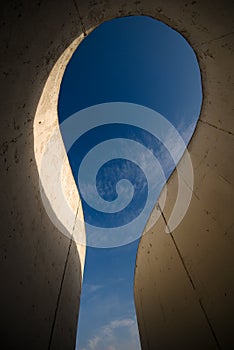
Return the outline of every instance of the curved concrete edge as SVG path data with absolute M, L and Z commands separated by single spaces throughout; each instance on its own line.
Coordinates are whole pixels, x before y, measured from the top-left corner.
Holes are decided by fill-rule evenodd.
M 1 91 L 1 140 L 0 151 L 1 173 L 0 209 L 1 227 L 0 247 L 1 305 L 0 333 L 2 342 L 6 349 L 72 349 L 75 345 L 83 266 L 84 251 L 79 251 L 74 241 L 63 235 L 49 219 L 41 199 L 37 164 L 35 160 L 33 127 L 35 114 L 44 86 L 53 66 L 71 42 L 82 34 L 82 30 L 74 3 L 70 1 L 58 4 L 51 0 L 45 2 L 4 2 L 1 11 L 1 55 L 0 62 L 2 73 L 0 77 Z M 77 216 L 82 217 L 81 208 Z
M 140 241 L 135 270 L 135 301 L 139 327 L 143 349 L 151 349 L 154 344 L 158 344 L 159 348 L 172 349 L 177 343 L 180 348 L 188 347 L 194 349 L 206 347 L 210 349 L 227 348 L 234 342 L 232 331 L 233 295 L 233 220 L 232 213 L 233 191 L 231 183 L 231 170 L 229 162 L 233 145 L 232 136 L 227 138 L 225 134 L 207 126 L 198 125 L 197 130 L 189 146 L 189 150 L 195 169 L 195 184 L 191 204 L 185 217 L 175 231 L 167 234 L 168 221 L 177 193 L 177 174 L 174 172 L 167 185 L 167 198 L 163 213 L 160 212 L 160 207 L 155 207 L 149 220 L 154 220 L 155 215 L 160 218 L 153 228 L 149 231 L 145 231 Z M 179 164 L 178 170 L 183 172 L 183 158 Z M 217 160 L 216 149 L 220 150 Z M 208 139 L 208 143 L 202 143 Z
M 76 243 L 80 258 L 82 273 L 83 275 L 86 248 L 85 247 L 86 240 L 85 233 L 85 227 L 81 202 L 80 198 L 72 173 L 60 131 L 58 119 L 58 101 L 61 83 L 67 64 L 77 47 L 83 39 L 83 33 L 81 36 L 73 41 L 60 57 L 55 64 L 51 71 L 43 90 L 35 115 L 33 128 L 34 134 L 34 146 L 35 158 L 39 174 L 39 183 L 42 200 L 46 211 L 50 219 L 60 232 L 69 238 L 73 239 Z
M 158 349 L 191 348 L 227 349 L 234 346 L 234 338 L 232 330 L 232 316 L 234 311 L 233 248 L 233 201 L 234 197 L 232 180 L 233 176 L 233 100 L 230 93 L 233 82 L 233 32 L 230 28 L 233 16 L 233 6 L 228 2 L 215 2 L 212 6 L 212 15 L 206 11 L 208 4 L 196 1 L 192 10 L 192 4 L 184 4 L 184 9 L 190 6 L 191 12 L 186 15 L 195 23 L 191 30 L 184 21 L 184 31 L 196 53 L 200 64 L 203 84 L 203 104 L 201 114 L 194 134 L 188 148 L 192 160 L 194 172 L 194 184 L 191 202 L 188 211 L 180 225 L 171 233 L 168 223 L 178 190 L 177 172 L 174 172 L 167 183 L 167 198 L 163 213 L 160 209 L 160 201 L 165 189 L 159 199 L 159 205 L 155 206 L 148 223 L 155 221 L 155 217 L 159 218 L 153 228 L 144 232 L 139 245 L 135 271 L 134 295 L 140 334 L 143 349 L 153 349 L 157 343 Z M 183 157 L 177 169 L 182 175 L 185 170 Z M 175 11 L 174 21 L 178 20 L 177 27 L 181 27 Z M 206 36 L 212 37 L 209 41 Z

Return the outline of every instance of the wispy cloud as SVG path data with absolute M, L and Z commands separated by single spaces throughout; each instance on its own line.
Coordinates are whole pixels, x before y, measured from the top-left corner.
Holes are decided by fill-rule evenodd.
M 99 290 L 103 288 L 103 285 L 91 284 L 86 284 L 86 288 L 87 292 L 92 293 L 94 293 Z
M 135 350 L 140 349 L 140 345 L 139 341 L 138 330 L 136 320 L 131 318 L 124 319 L 119 319 L 113 320 L 104 326 L 98 329 L 93 337 L 87 340 L 87 344 L 85 348 L 82 348 L 82 350 L 101 350 L 105 349 L 110 350 L 116 350 L 120 348 L 123 350 Z M 75 350 L 79 350 L 78 348 Z
M 98 344 L 101 340 L 102 339 L 98 336 L 95 336 L 95 337 L 91 339 L 88 341 L 89 349 L 93 350 L 96 349 L 96 348 Z

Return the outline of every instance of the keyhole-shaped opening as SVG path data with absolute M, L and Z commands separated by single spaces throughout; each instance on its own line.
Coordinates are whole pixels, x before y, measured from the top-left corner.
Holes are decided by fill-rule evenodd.
M 74 198 L 70 198 L 70 207 L 74 206 L 75 221 L 81 222 L 76 228 L 76 240 L 81 245 L 86 245 L 86 257 L 77 338 L 77 349 L 140 349 L 140 343 L 135 312 L 133 292 L 134 284 L 134 271 L 139 241 L 148 219 L 168 179 L 183 155 L 187 167 L 186 182 L 191 188 L 193 181 L 192 165 L 186 146 L 192 137 L 200 112 L 202 97 L 201 80 L 199 66 L 194 52 L 186 40 L 177 32 L 163 23 L 146 16 L 133 16 L 114 19 L 103 23 L 82 40 L 67 64 L 59 92 L 58 111 L 60 130 L 68 157 L 75 183 L 79 191 L 85 220 L 86 238 L 81 233 L 84 229 Z M 189 206 L 190 196 L 184 187 L 182 192 L 178 192 L 177 201 L 171 216 L 170 227 L 178 226 Z M 74 222 L 74 217 L 66 221 L 65 214 L 57 209 L 64 219 L 63 224 Z M 165 198 L 158 204 L 161 212 Z M 177 181 L 180 185 L 180 173 Z
M 199 115 L 202 99 L 200 73 L 194 52 L 182 36 L 161 22 L 148 17 L 125 17 L 106 22 L 94 30 L 79 46 L 67 66 L 61 86 L 58 111 L 62 134 L 75 180 L 81 195 L 86 225 L 87 243 L 86 262 L 78 330 L 77 349 L 101 349 L 114 348 L 123 349 L 140 348 L 133 301 L 133 287 L 134 271 L 138 242 L 151 212 L 164 185 L 180 159 L 193 132 Z

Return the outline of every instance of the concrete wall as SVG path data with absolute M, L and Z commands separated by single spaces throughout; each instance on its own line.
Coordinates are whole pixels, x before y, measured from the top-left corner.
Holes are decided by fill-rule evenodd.
M 177 195 L 177 173 L 173 174 L 168 183 L 166 204 L 159 221 L 142 237 L 138 252 L 135 274 L 135 300 L 141 339 L 143 349 L 230 349 L 234 347 L 233 327 L 234 323 L 234 284 L 233 207 L 233 113 L 234 101 L 233 97 L 234 27 L 234 12 L 230 2 L 214 1 L 210 7 L 208 2 L 200 1 L 194 2 L 178 1 L 174 12 L 164 3 L 161 8 L 163 14 L 170 17 L 178 30 L 182 32 L 194 48 L 200 64 L 203 84 L 203 104 L 199 122 L 194 135 L 188 147 L 194 168 L 194 185 L 191 204 L 184 219 L 174 232 L 168 234 L 164 233 Z M 184 163 L 182 159 L 177 170 L 183 174 Z M 155 207 L 151 220 L 160 208 Z
M 34 146 L 33 126 L 36 112 L 43 89 L 53 67 L 66 48 L 77 38 L 105 20 L 124 15 L 149 15 L 165 22 L 183 34 L 191 44 L 197 54 L 201 69 L 203 81 L 204 101 L 201 116 L 193 139 L 189 147 L 195 171 L 195 183 L 192 202 L 186 217 L 173 234 L 165 234 L 165 222 L 170 215 L 177 187 L 175 173 L 169 181 L 167 202 L 163 216 L 148 234 L 143 235 L 139 248 L 135 279 L 135 297 L 138 320 L 143 349 L 200 348 L 214 348 L 230 349 L 234 344 L 232 328 L 233 322 L 233 269 L 232 182 L 233 161 L 231 150 L 233 143 L 232 98 L 233 70 L 233 14 L 232 1 L 147 0 L 131 1 L 102 0 L 92 1 L 77 0 L 57 1 L 6 1 L 1 11 L 1 144 L 0 148 L 1 176 L 0 207 L 1 229 L 0 243 L 1 309 L 1 340 L 7 342 L 6 349 L 74 349 L 82 274 L 82 256 L 74 242 L 59 232 L 49 219 L 42 203 L 39 191 L 38 172 Z
M 40 135 L 45 136 L 46 127 L 52 121 L 51 116 L 47 114 L 53 94 L 47 95 L 44 117 L 39 121 L 40 115 L 35 116 L 44 87 L 52 68 L 71 42 L 82 34 L 82 30 L 73 1 L 61 2 L 59 7 L 55 1 L 6 1 L 1 10 L 1 131 L 0 161 L 1 165 L 0 217 L 1 221 L 0 250 L 0 276 L 1 281 L 0 298 L 1 321 L 0 328 L 1 347 L 5 349 L 74 349 L 76 332 L 84 255 L 77 247 L 75 242 L 61 233 L 49 219 L 42 203 L 39 188 L 38 164 L 42 142 Z M 83 216 L 81 208 L 78 216 Z

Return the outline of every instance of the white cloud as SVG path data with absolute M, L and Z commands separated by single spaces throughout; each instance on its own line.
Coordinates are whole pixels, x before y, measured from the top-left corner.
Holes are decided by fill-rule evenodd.
M 123 350 L 134 350 L 141 349 L 139 341 L 138 328 L 137 329 L 136 319 L 127 318 L 125 319 L 117 319 L 110 322 L 97 330 L 95 335 L 87 341 L 87 346 L 84 350 L 101 350 L 105 349 L 110 350 L 116 350 L 120 348 Z
M 95 336 L 95 337 L 91 339 L 88 341 L 89 347 L 89 349 L 93 350 L 96 349 L 98 343 L 100 342 L 101 338 L 99 336 Z
M 103 285 L 89 284 L 86 285 L 87 292 L 92 293 L 94 293 L 99 290 L 103 288 Z

